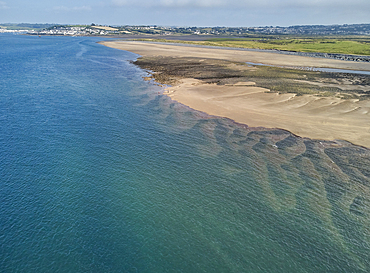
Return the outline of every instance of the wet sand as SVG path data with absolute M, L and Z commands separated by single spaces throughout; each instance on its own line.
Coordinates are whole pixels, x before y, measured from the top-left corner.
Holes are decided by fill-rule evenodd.
M 312 95 L 298 96 L 291 94 L 266 93 L 267 89 L 251 86 L 221 86 L 214 84 L 200 84 L 198 80 L 187 79 L 177 86 L 168 88 L 166 94 L 172 98 L 194 109 L 202 111 L 212 115 L 227 117 L 236 121 L 252 127 L 280 128 L 288 130 L 297 135 L 314 139 L 333 140 L 339 139 L 349 141 L 355 144 L 370 147 L 370 121 L 369 117 L 370 101 L 342 100 L 338 98 L 320 98 Z
M 298 96 L 292 93 L 280 94 L 258 86 L 254 82 L 243 79 L 239 82 L 224 82 L 222 85 L 210 82 L 206 82 L 189 75 L 177 75 L 161 82 L 173 86 L 166 89 L 165 93 L 173 99 L 194 109 L 216 116 L 226 117 L 253 127 L 281 128 L 303 137 L 326 140 L 345 140 L 370 148 L 370 100 L 344 99 L 333 96 L 326 97 L 311 95 L 304 95 Z M 133 52 L 147 58 L 158 58 L 163 57 L 186 58 L 200 58 L 222 61 L 261 63 L 282 66 L 294 66 L 321 67 L 370 71 L 370 64 L 337 60 L 286 55 L 266 52 L 244 51 L 228 49 L 216 49 L 146 43 L 140 42 L 114 41 L 101 43 L 107 46 Z M 367 86 L 356 85 L 354 89 L 368 90 Z M 209 67 L 205 66 L 203 72 L 207 75 Z M 344 87 L 340 83 L 336 85 L 340 89 Z M 224 78 L 231 78 L 235 76 L 228 75 Z M 247 70 L 252 68 L 246 67 L 241 69 Z M 152 68 L 156 72 L 165 73 Z M 233 72 L 239 71 L 240 67 Z
M 370 71 L 370 64 L 365 62 L 344 61 L 332 59 L 317 58 L 301 56 L 289 55 L 268 52 L 248 51 L 231 49 L 207 48 L 199 47 L 163 44 L 135 41 L 106 41 L 101 43 L 103 45 L 136 53 L 144 57 L 153 56 L 191 57 L 218 59 L 240 62 L 245 62 L 260 63 L 272 65 L 310 67 L 320 67 L 341 69 L 360 70 Z

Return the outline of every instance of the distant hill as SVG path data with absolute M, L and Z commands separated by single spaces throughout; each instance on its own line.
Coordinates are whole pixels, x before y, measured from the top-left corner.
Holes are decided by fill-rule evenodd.
M 2 28 L 10 30 L 41 30 L 56 25 L 54 24 L 35 24 L 25 23 L 13 24 L 7 23 L 5 24 L 0 24 L 0 28 Z
M 109 31 L 118 31 L 123 34 L 168 35 L 190 35 L 211 35 L 245 37 L 253 37 L 256 35 L 293 35 L 297 36 L 336 35 L 370 35 L 370 24 L 354 24 L 332 25 L 299 25 L 286 27 L 276 26 L 244 27 L 169 27 L 148 25 L 148 26 L 143 25 L 135 26 L 126 25 L 120 26 L 98 26 L 94 24 L 90 25 L 83 25 L 79 27 L 88 27 L 91 29 L 97 29 Z M 18 24 L 0 24 L 0 28 L 11 30 L 32 30 L 36 31 L 47 30 L 65 27 L 71 27 L 75 25 L 45 24 L 37 24 L 22 23 Z

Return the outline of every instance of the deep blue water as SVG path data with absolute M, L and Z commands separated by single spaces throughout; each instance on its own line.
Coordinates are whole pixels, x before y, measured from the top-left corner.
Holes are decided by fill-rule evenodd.
M 162 88 L 141 79 L 148 74 L 128 62 L 139 56 L 131 53 L 112 49 L 97 44 L 98 38 L 74 37 L 40 37 L 0 34 L 0 272 L 370 272 L 370 151 L 344 142 L 334 143 L 299 138 L 283 130 L 249 128 L 226 119 L 210 117 L 181 105 L 162 95 Z

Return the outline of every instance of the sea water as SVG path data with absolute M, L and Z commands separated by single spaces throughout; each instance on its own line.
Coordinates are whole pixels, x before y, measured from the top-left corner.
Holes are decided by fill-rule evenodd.
M 342 141 L 332 142 L 299 138 L 284 130 L 247 127 L 224 118 L 211 117 L 178 104 L 162 94 L 163 88 L 141 79 L 148 74 L 131 63 L 138 55 L 105 47 L 96 43 L 102 38 L 25 36 L 7 34 L 0 37 L 0 272 L 285 272 L 370 272 L 370 266 L 370 166 L 370 150 Z

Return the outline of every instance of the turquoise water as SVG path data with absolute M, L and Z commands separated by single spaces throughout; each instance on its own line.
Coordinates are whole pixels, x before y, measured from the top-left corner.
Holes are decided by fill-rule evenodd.
M 141 79 L 146 73 L 130 63 L 138 55 L 97 45 L 98 39 L 81 37 L 39 37 L 0 35 L 0 42 L 0 259 L 0 272 L 370 272 L 370 151 L 346 142 L 330 142 L 300 138 L 282 130 L 247 127 L 222 118 L 211 117 L 176 103 L 161 94 L 161 88 Z

